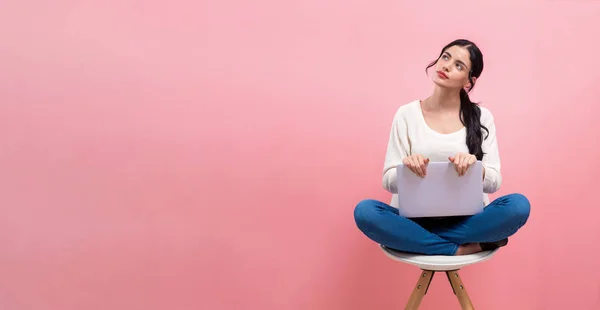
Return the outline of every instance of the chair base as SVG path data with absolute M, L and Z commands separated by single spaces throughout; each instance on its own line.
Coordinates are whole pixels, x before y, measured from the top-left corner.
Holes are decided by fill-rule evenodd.
M 423 270 L 419 277 L 417 284 L 412 293 L 406 306 L 405 310 L 414 310 L 418 309 L 423 299 L 427 292 L 433 277 L 436 271 L 430 270 Z M 469 297 L 465 287 L 458 273 L 458 270 L 445 271 L 445 272 L 455 295 L 456 295 L 459 302 L 463 310 L 475 310 Z

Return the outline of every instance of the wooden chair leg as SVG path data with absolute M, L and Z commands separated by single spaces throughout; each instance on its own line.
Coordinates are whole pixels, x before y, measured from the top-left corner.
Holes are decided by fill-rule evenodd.
M 453 289 L 455 295 L 456 295 L 463 310 L 474 310 L 473 305 L 469 297 L 466 289 L 458 273 L 458 270 L 451 271 L 446 271 L 447 276 L 450 283 Z
M 413 291 L 405 308 L 405 310 L 416 310 L 418 309 L 423 298 L 426 293 L 434 275 L 435 271 L 423 270 L 419 277 L 419 279 Z

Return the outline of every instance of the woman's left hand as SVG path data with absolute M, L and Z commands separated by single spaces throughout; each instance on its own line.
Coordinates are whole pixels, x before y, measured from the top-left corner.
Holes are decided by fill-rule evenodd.
M 463 153 L 458 153 L 455 157 L 451 156 L 448 158 L 450 162 L 454 163 L 457 173 L 458 172 L 459 176 L 463 176 L 466 172 L 477 160 L 475 156 L 471 154 Z

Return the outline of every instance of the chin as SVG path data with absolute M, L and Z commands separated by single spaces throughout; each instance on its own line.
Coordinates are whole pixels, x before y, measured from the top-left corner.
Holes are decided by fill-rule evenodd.
M 436 78 L 432 79 L 433 83 L 437 86 L 443 88 L 451 88 L 447 85 L 448 84 L 443 82 L 445 81 L 442 81 Z
M 449 89 L 447 90 L 461 88 L 450 84 L 448 80 L 443 80 L 436 77 L 435 76 L 432 80 L 432 81 L 435 85 L 436 86 L 445 89 Z

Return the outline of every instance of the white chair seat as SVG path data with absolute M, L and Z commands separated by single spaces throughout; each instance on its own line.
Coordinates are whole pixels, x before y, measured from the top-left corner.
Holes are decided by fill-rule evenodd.
M 394 260 L 410 264 L 418 267 L 423 270 L 440 271 L 458 270 L 469 265 L 485 261 L 491 258 L 499 248 L 491 251 L 483 251 L 478 253 L 467 255 L 450 256 L 442 255 L 423 255 L 398 251 L 386 247 L 382 245 L 380 245 L 385 254 L 390 258 Z

